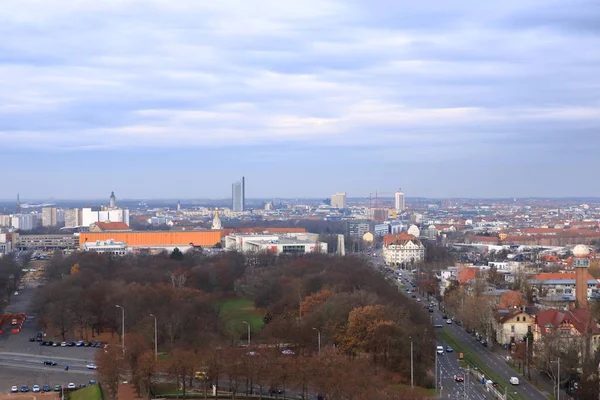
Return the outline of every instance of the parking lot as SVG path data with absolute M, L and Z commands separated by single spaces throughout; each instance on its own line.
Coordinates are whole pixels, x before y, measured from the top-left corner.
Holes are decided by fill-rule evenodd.
M 0 393 L 8 393 L 12 386 L 28 385 L 30 390 L 34 384 L 42 386 L 47 384 L 52 387 L 57 384 L 65 386 L 69 383 L 83 384 L 96 379 L 95 372 L 86 368 L 87 364 L 94 363 L 96 348 L 88 347 L 60 347 L 42 346 L 38 341 L 30 342 L 29 337 L 35 337 L 39 330 L 37 316 L 31 313 L 30 304 L 35 291 L 40 282 L 30 278 L 25 280 L 25 286 L 17 295 L 13 295 L 10 302 L 5 311 L 9 313 L 25 312 L 28 316 L 20 333 L 4 332 L 0 337 Z M 56 360 L 57 366 L 45 366 L 43 360 Z M 45 340 L 62 340 L 62 338 L 52 338 L 47 335 Z M 65 339 L 76 341 L 72 333 Z M 68 364 L 69 370 L 64 370 Z

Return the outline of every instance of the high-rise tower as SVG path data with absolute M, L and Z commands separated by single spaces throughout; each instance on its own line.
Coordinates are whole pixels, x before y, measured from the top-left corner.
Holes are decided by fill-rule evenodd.
M 590 262 L 588 257 L 590 253 L 589 247 L 581 244 L 574 247 L 573 254 L 575 258 L 573 264 L 575 271 L 575 281 L 576 303 L 576 308 L 587 308 L 588 304 L 588 284 L 587 279 Z
M 245 179 L 243 176 L 241 180 L 232 184 L 232 210 L 235 212 L 241 212 L 245 211 Z
M 116 197 L 113 190 L 113 192 L 111 192 L 111 195 L 109 201 L 109 208 L 112 209 L 116 208 Z
M 405 210 L 405 206 L 404 193 L 400 190 L 398 190 L 395 194 L 395 208 L 397 212 L 401 212 Z

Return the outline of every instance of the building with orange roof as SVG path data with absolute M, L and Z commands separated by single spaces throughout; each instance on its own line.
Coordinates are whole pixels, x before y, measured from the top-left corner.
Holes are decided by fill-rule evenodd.
M 462 285 L 466 284 L 475 280 L 479 277 L 481 272 L 480 268 L 476 267 L 460 267 L 457 274 L 457 279 L 461 285 Z
M 168 247 L 179 246 L 206 247 L 213 247 L 221 242 L 221 231 L 215 230 L 209 231 L 141 231 L 119 232 L 91 232 L 81 233 L 79 237 L 79 245 L 82 246 L 87 242 L 108 241 L 123 242 L 130 248 Z
M 530 281 L 537 296 L 543 298 L 550 297 L 561 298 L 565 300 L 574 300 L 576 283 L 576 273 L 543 273 L 535 276 Z M 587 275 L 587 294 L 588 298 L 598 295 L 598 282 L 589 272 Z
M 126 223 L 122 222 L 95 222 L 89 227 L 89 232 L 120 232 L 131 231 L 131 229 Z
M 392 234 L 384 235 L 383 240 L 383 245 L 382 254 L 385 264 L 392 266 L 406 268 L 415 264 L 423 262 L 425 258 L 425 246 L 414 236 L 404 232 L 397 234 Z

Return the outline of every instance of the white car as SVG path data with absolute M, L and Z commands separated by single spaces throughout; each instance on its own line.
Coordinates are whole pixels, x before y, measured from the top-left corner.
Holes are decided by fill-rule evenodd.
M 62 347 L 66 347 L 67 343 L 65 342 L 61 342 L 60 346 Z
M 12 386 L 11 391 L 13 393 L 17 393 L 18 391 L 18 387 L 16 386 Z
M 92 363 L 85 366 L 87 367 L 85 368 L 89 369 L 93 369 L 93 370 L 97 369 L 97 366 L 94 364 Z
M 509 381 L 512 385 L 519 385 L 519 381 L 518 377 L 511 377 Z
M 40 392 L 40 388 L 39 385 L 34 385 L 32 388 L 32 392 Z
M 76 387 L 74 383 L 69 383 L 67 387 L 69 388 L 67 389 L 75 389 Z
M 444 354 L 444 350 L 443 346 L 437 346 L 436 351 L 437 349 L 437 354 Z
M 452 319 L 447 319 L 446 322 L 448 324 L 452 324 Z

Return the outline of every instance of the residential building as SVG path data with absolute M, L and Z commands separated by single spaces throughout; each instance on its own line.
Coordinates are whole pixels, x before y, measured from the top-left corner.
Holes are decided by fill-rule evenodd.
M 11 226 L 15 229 L 17 229 L 21 231 L 25 231 L 32 230 L 40 225 L 40 221 L 39 214 L 14 214 L 11 219 Z
M 399 213 L 403 212 L 405 209 L 405 204 L 404 193 L 400 190 L 395 193 L 395 210 Z
M 522 341 L 525 337 L 532 329 L 532 327 L 535 323 L 535 316 L 528 314 L 522 306 L 510 309 L 500 310 L 495 313 L 494 320 L 495 324 L 496 340 L 498 343 L 503 345 Z
M 600 329 L 597 324 L 591 318 L 588 308 L 574 308 L 567 311 L 554 309 L 550 309 L 539 312 L 535 319 L 535 323 L 533 326 L 533 339 L 534 343 L 540 343 L 543 336 L 560 333 L 559 337 L 569 341 L 577 338 L 581 338 L 587 331 L 591 332 L 590 344 L 592 351 L 596 351 L 600 344 Z
M 78 227 L 82 225 L 82 210 L 78 208 L 74 208 L 76 209 L 67 209 L 65 212 L 65 227 Z
M 109 240 L 105 241 L 87 242 L 80 248 L 85 251 L 93 252 L 103 254 L 108 254 L 116 256 L 125 256 L 128 252 L 128 248 L 126 242 L 116 242 L 113 240 Z
M 4 233 L 0 233 L 0 257 L 11 252 L 12 250 L 12 241 L 8 236 L 8 235 Z
M 371 211 L 371 219 L 376 222 L 382 222 L 387 221 L 389 214 L 388 210 L 387 209 L 379 208 L 373 208 Z
M 535 276 L 530 282 L 534 291 L 538 297 L 560 297 L 574 299 L 576 286 L 576 273 L 543 273 Z M 588 272 L 587 277 L 587 297 L 590 298 L 598 295 L 598 281 L 592 277 Z
M 0 227 L 10 227 L 11 225 L 11 216 L 9 215 L 0 215 Z
M 346 192 L 338 192 L 331 196 L 331 207 L 334 208 L 341 209 L 346 208 L 347 204 L 346 199 L 347 201 Z
M 55 207 L 43 207 L 42 210 L 42 226 L 45 227 L 53 227 L 57 225 L 57 208 Z
M 96 222 L 90 225 L 89 232 L 124 232 L 131 231 L 131 228 L 126 224 L 122 222 Z
M 358 237 L 362 237 L 365 233 L 369 232 L 373 233 L 375 224 L 371 221 L 367 220 L 352 220 L 346 222 L 346 232 L 349 236 Z
M 232 208 L 233 212 L 241 212 L 245 211 L 245 177 L 242 177 L 240 181 L 233 183 L 232 188 Z
M 395 235 L 389 234 L 384 236 L 384 240 L 382 253 L 384 261 L 387 265 L 395 266 L 399 266 L 406 268 L 410 265 L 416 264 L 424 261 L 425 255 L 425 248 L 421 242 L 415 237 L 406 233 L 402 233 Z

